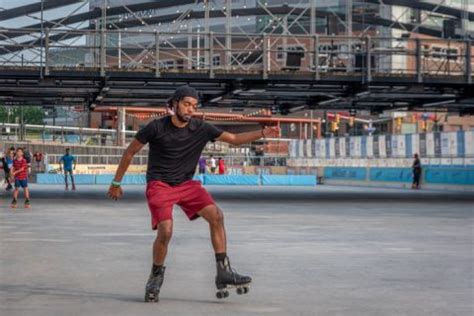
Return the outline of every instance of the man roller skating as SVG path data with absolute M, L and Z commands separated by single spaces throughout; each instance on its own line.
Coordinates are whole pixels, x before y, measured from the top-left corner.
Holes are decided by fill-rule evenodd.
M 239 294 L 247 293 L 251 277 L 238 274 L 231 266 L 227 253 L 226 235 L 222 212 L 208 192 L 204 189 L 199 181 L 192 180 L 201 153 L 208 141 L 217 140 L 235 145 L 239 145 L 269 136 L 275 137 L 279 135 L 279 128 L 270 126 L 257 131 L 235 134 L 224 131 L 206 122 L 192 117 L 198 106 L 199 96 L 195 89 L 188 86 L 184 86 L 177 89 L 169 100 L 168 105 L 171 115 L 151 122 L 137 133 L 134 139 L 124 153 L 108 192 L 109 197 L 116 200 L 122 196 L 121 181 L 134 156 L 145 144 L 149 144 L 146 197 L 151 214 L 152 229 L 159 230 L 153 246 L 153 263 L 149 278 L 145 287 L 145 302 L 158 302 L 160 292 L 164 279 L 165 269 L 164 265 L 169 243 L 172 236 L 173 223 L 172 212 L 174 203 L 179 205 L 191 221 L 201 217 L 209 223 L 211 239 L 216 258 L 217 274 L 215 280 L 218 298 L 228 297 L 227 287 L 236 287 Z

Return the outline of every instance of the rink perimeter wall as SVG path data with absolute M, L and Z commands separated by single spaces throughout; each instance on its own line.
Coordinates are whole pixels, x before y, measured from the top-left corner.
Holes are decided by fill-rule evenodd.
M 314 186 L 318 183 L 344 185 L 392 187 L 410 187 L 413 177 L 411 168 L 352 167 L 326 167 L 307 170 L 308 174 L 302 175 L 289 174 L 285 175 L 273 175 L 269 174 L 253 175 L 198 175 L 193 178 L 200 181 L 205 185 L 235 185 L 258 186 Z M 421 186 L 425 188 L 440 189 L 448 189 L 474 191 L 474 167 L 431 167 L 427 166 L 422 169 Z M 113 178 L 113 174 L 76 174 L 75 178 L 76 184 L 100 184 L 105 185 L 110 184 Z M 40 184 L 64 184 L 64 176 L 60 174 L 38 174 L 36 182 Z M 146 185 L 145 175 L 130 174 L 123 177 L 122 184 L 127 185 Z

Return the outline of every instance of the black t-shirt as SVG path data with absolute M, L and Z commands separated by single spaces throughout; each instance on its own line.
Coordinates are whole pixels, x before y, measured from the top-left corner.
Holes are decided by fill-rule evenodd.
M 187 126 L 183 128 L 176 127 L 172 122 L 170 115 L 161 119 L 154 120 L 138 132 L 135 137 L 138 141 L 144 144 L 149 143 L 149 150 L 147 172 L 147 181 L 158 180 L 173 185 L 177 185 L 191 179 L 195 173 L 195 169 L 201 155 L 203 149 L 208 142 L 217 138 L 222 134 L 222 130 L 202 120 L 191 118 Z
M 413 163 L 413 171 L 416 172 L 421 172 L 421 162 L 419 158 L 416 158 Z

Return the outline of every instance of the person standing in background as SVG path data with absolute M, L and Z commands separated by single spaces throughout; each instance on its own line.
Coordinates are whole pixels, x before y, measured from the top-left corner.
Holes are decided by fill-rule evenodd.
M 203 157 L 202 156 L 199 160 L 198 164 L 199 168 L 199 174 L 205 174 L 206 170 L 206 159 Z
M 36 173 L 41 172 L 42 166 L 41 166 L 43 158 L 43 154 L 41 152 L 37 151 L 33 156 L 35 161 L 35 169 Z
M 412 166 L 413 172 L 413 178 L 412 189 L 419 189 L 420 181 L 420 179 L 422 171 L 421 162 L 417 153 L 415 153 L 414 156 L 414 161 Z
M 219 173 L 220 175 L 224 175 L 225 173 L 225 169 L 226 169 L 225 165 L 225 161 L 220 157 L 219 156 L 218 163 Z
M 217 168 L 216 159 L 212 156 L 214 155 L 210 155 L 210 164 L 211 174 L 215 174 L 216 168 Z
M 72 184 L 72 188 L 73 192 L 76 189 L 73 174 L 73 170 L 75 170 L 76 166 L 76 158 L 72 155 L 70 153 L 70 149 L 66 147 L 66 154 L 61 157 L 59 162 L 60 164 L 60 170 L 62 170 L 61 163 L 63 163 L 64 167 L 65 185 L 65 189 L 67 192 L 68 188 L 68 174 L 70 175 Z

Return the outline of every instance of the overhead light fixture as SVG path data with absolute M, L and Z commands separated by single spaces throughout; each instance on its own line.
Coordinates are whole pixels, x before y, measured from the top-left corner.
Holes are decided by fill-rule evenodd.
M 318 105 L 319 105 L 323 106 L 328 105 L 341 101 L 341 98 L 336 98 L 332 99 L 324 101 L 319 102 Z
M 365 91 L 363 92 L 358 93 L 357 92 L 356 97 L 364 97 L 370 95 L 370 91 Z
M 219 96 L 217 97 L 216 97 L 210 100 L 211 101 L 208 101 L 212 103 L 217 102 L 223 99 L 223 96 Z
M 456 100 L 446 100 L 444 101 L 435 102 L 427 103 L 423 104 L 423 107 L 428 107 L 441 106 L 456 103 Z
M 288 110 L 289 113 L 294 113 L 305 109 L 306 106 L 304 105 L 301 106 L 293 107 Z

